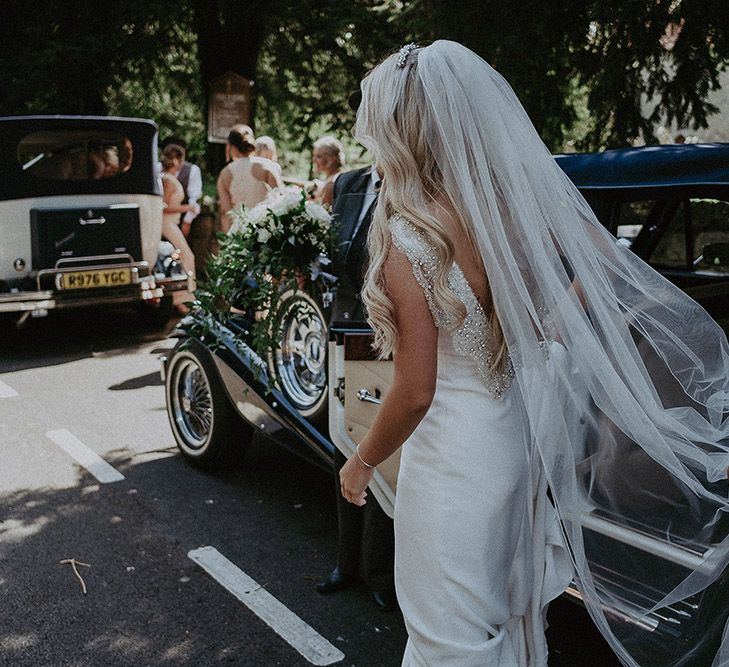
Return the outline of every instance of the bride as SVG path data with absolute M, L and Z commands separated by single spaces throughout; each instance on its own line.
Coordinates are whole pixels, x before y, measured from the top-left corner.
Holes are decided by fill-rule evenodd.
M 693 516 L 696 539 L 708 540 L 729 506 L 720 489 L 729 464 L 729 346 L 723 332 L 698 305 L 622 246 L 602 227 L 582 197 L 553 160 L 506 81 L 478 56 L 454 41 L 438 41 L 423 49 L 410 44 L 385 60 L 363 81 L 355 135 L 372 153 L 384 177 L 369 237 L 370 264 L 363 293 L 379 354 L 394 357 L 394 380 L 372 427 L 340 474 L 341 492 L 351 503 L 364 504 L 374 467 L 403 445 L 395 511 L 397 594 L 409 636 L 402 665 L 440 667 L 546 667 L 545 606 L 574 579 L 595 622 L 625 665 L 639 665 L 632 653 L 640 636 L 631 624 L 618 624 L 603 612 L 611 594 L 594 572 L 598 551 L 603 566 L 629 562 L 635 579 L 650 581 L 655 560 L 636 558 L 628 544 L 591 540 L 581 521 L 588 500 L 597 494 L 617 512 L 625 511 L 625 484 L 631 479 L 631 501 L 651 508 L 660 503 Z M 662 594 L 636 610 L 644 615 L 707 588 L 724 570 L 729 560 L 729 537 L 720 537 L 701 566 L 662 564 Z M 662 665 L 704 665 L 706 637 Z M 720 629 L 710 649 L 714 666 L 729 664 Z M 629 467 L 653 471 L 651 476 L 621 474 Z M 669 534 L 661 537 L 669 545 L 682 539 Z

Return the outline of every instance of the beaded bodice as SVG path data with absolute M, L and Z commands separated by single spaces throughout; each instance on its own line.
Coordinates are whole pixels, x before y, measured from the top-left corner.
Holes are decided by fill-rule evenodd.
M 506 363 L 503 371 L 493 370 L 492 366 L 497 350 L 494 349 L 494 336 L 487 316 L 458 264 L 454 262 L 448 276 L 448 283 L 455 296 L 460 299 L 466 308 L 467 314 L 463 322 L 456 325 L 451 315 L 441 309 L 435 301 L 433 294 L 433 281 L 437 269 L 438 259 L 435 250 L 415 227 L 401 216 L 395 215 L 388 220 L 393 242 L 397 248 L 405 254 L 412 265 L 414 277 L 423 290 L 436 326 L 450 334 L 454 350 L 459 354 L 472 358 L 476 363 L 478 373 L 492 397 L 498 398 L 510 387 L 514 373 L 510 358 Z

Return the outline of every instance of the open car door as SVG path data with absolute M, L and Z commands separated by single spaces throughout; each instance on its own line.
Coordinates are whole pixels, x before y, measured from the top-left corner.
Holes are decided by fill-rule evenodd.
M 333 393 L 329 403 L 329 427 L 330 437 L 335 446 L 348 457 L 353 454 L 357 445 L 368 431 L 377 413 L 378 409 L 392 382 L 393 374 L 393 364 L 392 360 L 378 361 L 371 349 L 372 333 L 366 326 L 338 326 L 334 324 L 330 330 L 329 357 L 329 385 Z M 377 467 L 369 488 L 387 515 L 393 518 L 400 454 L 400 449 Z

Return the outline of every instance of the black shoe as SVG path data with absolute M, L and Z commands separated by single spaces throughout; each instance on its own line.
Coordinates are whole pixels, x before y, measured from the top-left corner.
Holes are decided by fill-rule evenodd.
M 394 610 L 396 606 L 396 597 L 393 591 L 372 591 L 371 594 L 374 602 L 380 611 L 387 612 Z
M 322 595 L 326 595 L 335 593 L 351 585 L 354 578 L 350 575 L 343 574 L 338 567 L 335 567 L 324 581 L 316 585 L 317 592 Z

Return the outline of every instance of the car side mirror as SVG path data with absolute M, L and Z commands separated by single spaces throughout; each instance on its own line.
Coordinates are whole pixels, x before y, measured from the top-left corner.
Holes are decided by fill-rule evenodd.
M 705 265 L 712 267 L 725 267 L 729 268 L 729 242 L 708 243 L 702 247 L 702 251 L 701 262 Z

